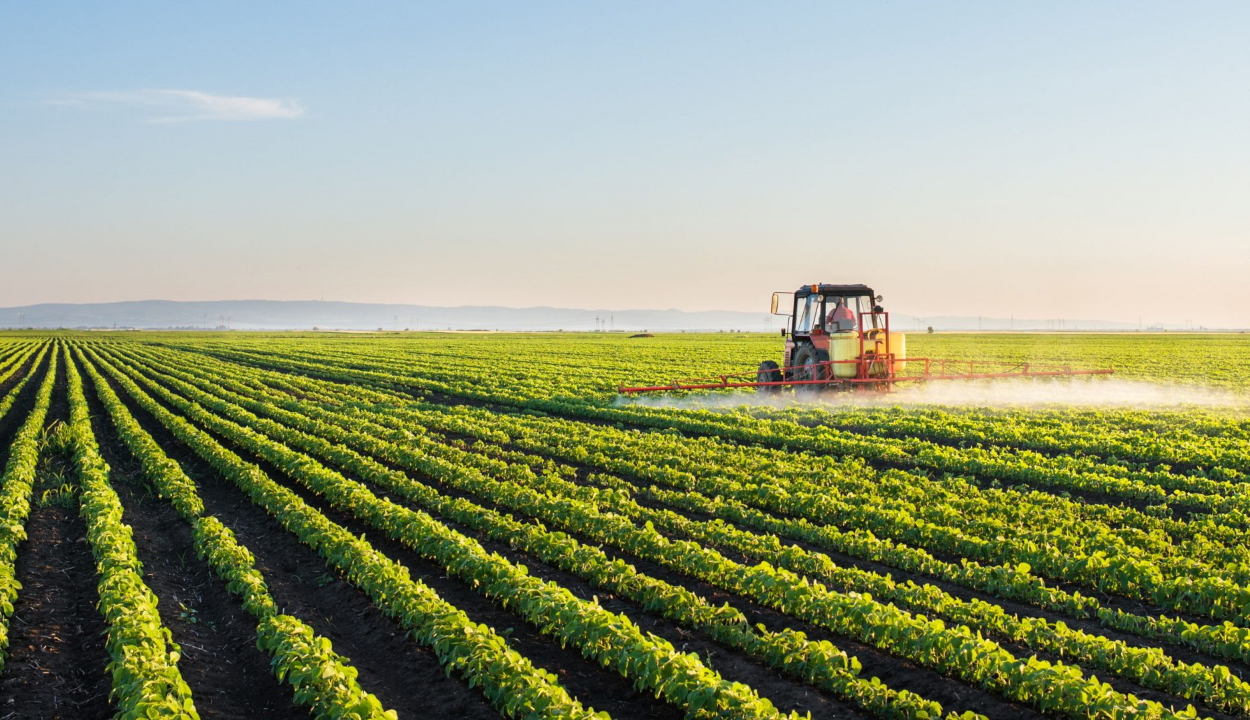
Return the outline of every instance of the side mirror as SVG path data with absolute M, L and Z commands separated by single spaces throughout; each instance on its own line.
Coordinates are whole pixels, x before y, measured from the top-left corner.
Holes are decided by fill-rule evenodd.
M 883 302 L 883 296 L 881 295 L 877 295 L 875 299 L 876 302 L 879 303 Z
M 783 337 L 787 337 L 787 332 L 786 328 L 782 328 L 780 331 L 780 335 Z
M 786 307 L 784 312 L 778 312 L 782 309 L 780 304 L 782 295 L 793 296 L 793 292 L 775 292 L 772 294 L 770 310 L 771 314 L 784 316 L 788 317 L 792 315 L 793 309 L 792 303 Z

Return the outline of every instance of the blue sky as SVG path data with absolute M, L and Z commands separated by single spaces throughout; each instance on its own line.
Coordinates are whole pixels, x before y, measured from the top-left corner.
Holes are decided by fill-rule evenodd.
M 1159 320 L 1250 327 L 1250 5 L 1234 3 L 468 3 L 329 4 L 9 3 L 0 15 L 0 306 L 55 301 L 251 298 L 635 308 L 766 310 L 769 292 L 813 281 L 870 282 L 902 313 Z

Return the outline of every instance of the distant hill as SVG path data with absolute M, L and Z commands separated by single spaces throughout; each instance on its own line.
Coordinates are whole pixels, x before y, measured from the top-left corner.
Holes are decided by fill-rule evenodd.
M 589 310 L 542 307 L 520 308 L 474 306 L 446 307 L 313 301 L 267 301 L 263 300 L 188 302 L 154 300 L 95 304 L 45 304 L 0 309 L 0 327 L 68 328 L 207 329 L 222 327 L 245 330 L 321 329 L 356 330 L 436 329 L 525 331 L 544 330 L 588 331 L 597 329 L 672 331 L 677 330 L 772 330 L 781 327 L 780 318 L 771 318 L 766 312 L 750 313 L 726 311 L 686 312 L 678 310 Z
M 287 329 L 360 330 L 481 330 L 526 331 L 550 330 L 587 331 L 598 329 L 668 331 L 743 331 L 778 332 L 784 319 L 763 312 L 654 310 L 593 310 L 543 307 L 517 308 L 477 306 L 445 307 L 317 301 L 270 301 L 262 300 L 187 302 L 155 300 L 92 304 L 43 304 L 0 309 L 0 328 L 94 328 L 283 330 Z M 937 330 L 1132 330 L 1138 327 L 1132 323 L 1068 319 L 1061 328 L 1055 321 L 1019 319 L 963 317 L 920 317 L 892 313 L 892 326 L 905 331 L 923 330 L 931 325 Z

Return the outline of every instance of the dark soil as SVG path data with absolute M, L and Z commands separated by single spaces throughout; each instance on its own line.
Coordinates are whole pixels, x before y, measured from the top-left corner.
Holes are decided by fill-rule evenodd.
M 960 711 L 972 709 L 984 712 L 992 707 L 995 717 L 1030 718 L 1039 716 L 1034 711 L 882 653 L 876 649 L 795 620 L 649 562 L 603 547 L 610 557 L 621 557 L 648 574 L 676 585 L 690 588 L 717 604 L 728 602 L 744 611 L 753 622 L 764 622 L 774 629 L 786 627 L 802 630 L 812 637 L 828 640 L 857 656 L 865 666 L 864 676 L 881 678 L 895 687 L 904 687 L 941 702 L 949 710 Z M 812 712 L 816 717 L 852 715 L 859 712 L 813 689 L 781 678 L 776 671 L 760 665 L 752 658 L 666 620 L 645 614 L 636 603 L 598 591 L 599 602 L 607 609 L 627 615 L 644 630 L 664 637 L 682 650 L 696 652 L 712 661 L 715 668 L 728 679 L 748 683 L 782 709 Z M 533 576 L 556 582 L 580 597 L 589 598 L 596 594 L 595 589 L 581 579 L 540 562 L 503 544 L 484 539 L 479 533 L 448 522 L 456 529 L 480 541 L 488 551 L 497 552 L 515 563 L 526 565 Z M 332 510 L 319 498 L 291 482 L 291 487 L 308 502 L 356 533 L 371 529 Z M 374 544 L 392 557 L 412 553 L 398 544 L 372 539 Z M 474 501 L 499 510 L 487 499 L 470 497 Z M 440 488 L 452 496 L 469 497 L 449 488 Z M 260 462 L 273 477 L 280 477 L 275 469 Z M 578 538 L 592 546 L 599 543 Z
M 499 718 L 480 691 L 456 677 L 448 678 L 433 651 L 410 640 L 404 631 L 378 609 L 365 594 L 338 578 L 314 551 L 297 540 L 246 495 L 212 469 L 125 395 L 124 390 L 113 382 L 113 386 L 136 419 L 196 482 L 207 513 L 221 517 L 257 558 L 257 568 L 264 574 L 270 591 L 283 612 L 294 615 L 331 640 L 335 650 L 358 669 L 361 686 L 378 697 L 385 707 L 396 710 L 401 717 Z
M 1069 582 L 1055 581 L 1051 579 L 1050 586 L 1072 593 L 1079 592 L 1084 595 L 1097 597 L 1102 606 L 1113 610 L 1117 609 L 1141 615 L 1167 615 L 1200 624 L 1212 624 L 1212 618 L 1192 613 L 1183 613 L 1132 598 L 1093 591 L 1088 587 Z M 505 444 L 504 449 L 543 458 L 575 469 L 579 478 L 584 478 L 591 472 L 610 475 L 616 474 L 601 468 L 579 465 L 537 451 Z M 945 562 L 958 563 L 963 559 L 959 556 L 931 548 L 924 548 L 934 557 Z M 479 439 L 470 436 L 447 432 L 437 432 L 452 441 L 459 440 L 470 445 Z M 1201 658 L 1207 656 L 1179 645 L 1175 645 L 1178 657 L 1192 656 Z M 1026 614 L 1045 616 L 1045 611 L 1022 604 Z M 1229 664 L 1224 658 L 1209 658 L 1201 662 L 1221 664 Z M 632 478 L 621 478 L 633 484 L 646 484 L 644 480 Z M 1171 646 L 1165 641 L 1156 641 L 1152 639 L 1144 644 Z M 772 513 L 779 517 L 796 520 L 796 516 L 784 513 Z M 892 568 L 886 568 L 886 572 L 892 572 L 896 575 L 907 575 L 903 572 Z M 1233 661 L 1232 667 L 1244 667 L 1250 674 L 1250 665 L 1244 666 Z M 1067 621 L 1066 617 L 1055 615 L 1056 619 Z M 929 579 L 930 582 L 940 583 L 937 579 Z M 1003 604 L 1001 600 L 992 600 L 996 603 Z M 565 418 L 581 422 L 577 418 Z
M 10 407 L 8 412 L 0 420 L 0 473 L 2 473 L 8 459 L 11 443 L 17 431 L 26 420 L 35 403 L 35 399 L 39 388 L 45 378 L 50 361 L 46 357 L 38 368 L 30 368 L 31 360 L 26 367 L 11 379 L 4 393 L 0 393 L 0 399 L 27 374 L 33 372 L 34 374 Z
M 561 648 L 556 640 L 540 633 L 522 618 L 466 586 L 460 579 L 448 576 L 440 565 L 426 560 L 399 543 L 389 540 L 373 528 L 332 509 L 319 497 L 309 492 L 272 465 L 240 448 L 231 447 L 248 461 L 256 463 L 272 478 L 282 483 L 332 520 L 357 535 L 367 535 L 369 543 L 390 558 L 407 567 L 412 577 L 434 589 L 440 597 L 469 614 L 474 621 L 488 625 L 506 637 L 510 646 L 539 666 L 555 673 L 571 694 L 597 710 L 606 710 L 614 718 L 680 718 L 682 713 L 647 693 L 635 690 L 629 680 L 582 657 L 574 647 Z
M 479 542 L 488 552 L 497 553 L 517 565 L 525 565 L 530 575 L 559 585 L 582 599 L 597 598 L 601 607 L 626 616 L 642 630 L 664 638 L 680 651 L 696 653 L 727 680 L 748 684 L 784 711 L 810 712 L 815 717 L 870 717 L 864 713 L 819 690 L 787 680 L 774 670 L 736 649 L 722 645 L 699 633 L 643 609 L 639 603 L 617 596 L 574 575 L 547 564 L 502 542 L 493 540 L 470 528 L 439 518 L 445 525 Z M 319 507 L 322 512 L 332 512 L 320 499 L 297 486 L 290 486 L 307 501 Z M 422 508 L 399 498 L 391 498 L 397 503 L 416 510 Z M 440 489 L 450 495 L 465 497 L 484 505 L 481 499 Z M 355 532 L 359 524 L 343 518 Z M 389 493 L 375 486 L 374 491 L 383 496 Z M 335 468 L 351 479 L 360 480 L 339 468 Z
M 57 505 L 33 509 L 27 522 L 28 540 L 21 546 L 17 562 L 17 576 L 22 585 L 10 625 L 10 654 L 0 686 L 0 720 L 44 720 L 111 717 L 113 710 L 109 702 L 110 679 L 105 670 L 109 658 L 104 648 L 105 622 L 95 607 L 97 600 L 94 561 L 85 540 L 85 526 L 74 511 Z
M 143 478 L 141 469 L 123 444 L 85 376 L 87 398 L 92 411 L 92 423 L 102 454 L 111 467 L 110 478 L 124 505 L 124 522 L 130 525 L 144 568 L 144 580 L 158 597 L 162 620 L 182 649 L 179 670 L 192 691 L 197 710 L 203 718 L 243 719 L 253 717 L 258 711 L 275 720 L 308 718 L 308 711 L 294 705 L 290 686 L 277 680 L 270 669 L 268 656 L 256 647 L 255 620 L 195 553 L 190 525 L 177 514 L 170 503 L 157 498 Z
M 811 639 L 828 641 L 861 661 L 865 678 L 878 677 L 890 687 L 909 690 L 941 703 L 947 711 L 975 710 L 1000 718 L 1034 718 L 1040 715 L 1029 709 L 901 659 L 892 657 L 870 646 L 793 618 L 701 581 L 573 532 L 564 531 L 584 544 L 598 546 L 610 558 L 623 560 L 647 575 L 689 590 L 705 598 L 713 605 L 728 604 L 743 613 L 752 625 L 762 623 L 772 631 L 788 628 L 805 632 Z M 750 684 L 780 707 L 791 707 L 780 702 L 790 697 L 803 698 L 783 688 L 776 688 L 775 679 L 763 687 L 756 685 L 758 673 L 773 674 L 777 672 L 757 665 L 758 661 L 705 638 L 700 644 L 706 649 L 701 654 L 714 652 L 717 658 L 733 657 L 740 664 L 755 665 L 755 673 L 737 677 L 726 671 L 723 659 L 717 659 L 713 665 L 727 677 Z M 646 629 L 666 637 L 680 648 L 683 636 L 703 637 L 666 622 L 658 622 L 648 617 L 639 618 L 640 610 L 636 604 L 609 595 L 606 603 L 601 590 L 600 601 L 607 608 L 618 604 Z M 547 580 L 545 573 L 550 573 L 557 582 L 568 587 L 589 587 L 586 583 L 540 565 L 529 558 L 524 558 L 532 573 Z M 450 488 L 440 487 L 441 492 L 465 498 L 520 518 L 526 518 L 525 514 L 493 505 L 489 500 L 456 491 Z M 484 543 L 488 550 L 520 554 L 496 543 Z M 796 703 L 794 707 L 802 712 L 809 709 Z
M 796 686 L 777 677 L 776 673 L 758 666 L 743 658 L 740 653 L 708 642 L 666 620 L 644 615 L 636 604 L 600 592 L 602 605 L 612 611 L 628 614 L 645 631 L 653 632 L 669 640 L 682 651 L 699 653 L 702 657 L 716 657 L 715 666 L 727 679 L 749 683 L 781 708 L 813 713 L 817 717 L 857 715 L 855 711 L 808 688 Z M 577 578 L 523 556 L 506 545 L 487 540 L 474 531 L 449 523 L 458 530 L 480 541 L 491 551 L 500 553 L 515 563 L 528 565 L 530 573 L 545 580 L 557 582 L 581 598 L 588 599 L 596 594 L 594 588 Z M 319 498 L 293 483 L 288 483 L 289 487 L 311 505 L 357 533 L 371 530 L 354 520 L 332 510 Z M 390 556 L 407 555 L 416 557 L 400 545 L 373 537 L 370 542 Z M 249 460 L 262 465 L 273 478 L 282 480 L 283 476 L 272 467 L 252 455 Z M 522 621 L 514 616 L 505 616 L 501 622 L 512 625 Z
M 98 600 L 95 564 L 87 543 L 85 525 L 68 503 L 42 506 L 34 502 L 26 524 L 28 539 L 17 548 L 16 574 L 21 586 L 10 623 L 10 652 L 0 684 L 0 720 L 73 720 L 111 717 L 113 709 L 109 701 L 110 677 L 105 671 L 109 659 L 104 644 L 106 629 L 105 621 L 95 607 Z M 59 373 L 46 424 L 68 419 L 64 371 Z M 72 470 L 63 458 L 55 457 L 41 461 L 40 474 L 72 477 Z M 43 371 L 26 386 L 33 394 L 43 377 Z
M 978 599 L 1001 606 L 1008 612 L 1021 617 L 1039 617 L 1055 622 L 1064 622 L 1070 627 L 1124 642 L 1129 645 L 1146 648 L 1159 647 L 1180 662 L 1227 666 L 1238 677 L 1250 677 L 1250 664 L 1208 654 L 1169 640 L 1148 639 L 1122 631 L 1104 627 L 1096 620 L 1075 618 L 1027 604 L 996 597 L 988 593 L 970 589 L 929 575 L 911 572 L 887 565 L 857 558 L 792 538 L 783 538 L 785 543 L 797 545 L 813 552 L 824 553 L 839 565 L 892 576 L 898 582 L 912 581 L 916 583 L 935 585 L 954 596 L 965 600 Z M 585 480 L 590 472 L 612 476 L 634 486 L 648 485 L 638 478 L 627 478 L 605 470 L 572 464 L 556 458 L 513 446 L 506 446 L 510 450 L 550 461 L 575 471 L 571 474 L 579 483 L 590 484 Z M 1136 600 L 1099 594 L 1100 602 L 1106 607 L 1144 615 L 1168 614 L 1174 617 L 1182 616 Z M 697 521 L 711 521 L 711 517 L 677 508 L 635 496 L 635 501 L 646 507 L 671 511 Z M 464 441 L 473 439 L 449 437 L 449 442 L 461 449 L 469 449 Z M 1071 584 L 1057 585 L 1071 592 L 1080 591 L 1088 595 L 1087 589 Z M 959 562 L 959 557 L 930 552 L 935 556 L 950 562 Z M 1209 623 L 1210 619 L 1188 614 L 1185 619 L 1199 623 Z M 742 530 L 755 533 L 756 529 L 726 521 Z M 1148 694 L 1152 691 L 1128 689 L 1139 694 Z M 1033 652 L 1021 650 L 1027 656 Z M 791 517 L 780 513 L 779 517 Z
M 912 581 L 933 584 L 961 599 L 979 598 L 1002 607 L 1008 612 L 1023 617 L 1043 617 L 1049 620 L 1065 622 L 1069 627 L 1118 640 L 1137 647 L 1164 647 L 1173 657 L 1182 662 L 1226 665 L 1240 678 L 1248 674 L 1246 664 L 1213 657 L 1175 644 L 1144 640 L 1138 637 L 1104 628 L 1094 620 L 1077 620 L 1031 606 L 1000 599 L 946 582 L 813 546 L 808 543 L 786 538 L 786 544 L 795 544 L 809 551 L 826 554 L 837 564 L 892 576 L 898 582 Z M 1173 695 L 1145 688 L 1132 681 L 1108 675 L 1105 671 L 1098 671 L 1099 677 L 1120 691 L 1160 702 L 1166 706 L 1183 707 L 1191 701 Z M 606 552 L 623 558 L 648 574 L 678 584 L 684 583 L 682 577 L 650 562 L 603 547 Z M 1000 639 L 1000 644 L 1019 657 L 1037 656 L 1051 661 L 1063 661 L 1062 658 L 1031 650 L 1023 645 Z M 669 507 L 659 503 L 638 499 L 641 505 L 672 511 L 696 521 L 709 521 L 710 517 Z M 744 556 L 730 549 L 716 548 L 724 555 L 749 566 L 765 558 Z M 718 603 L 728 600 L 733 605 L 742 601 L 705 585 L 707 596 Z M 1196 703 L 1207 717 L 1228 717 Z M 829 638 L 849 651 L 849 639 Z M 754 529 L 730 523 L 743 530 L 754 533 Z M 684 584 L 694 590 L 690 580 L 686 579 Z M 922 693 L 939 700 L 939 695 Z M 811 634 L 811 628 L 799 628 Z
M 996 716 L 1018 712 L 1026 716 L 1036 714 L 1025 708 L 1020 708 L 977 690 L 981 697 L 969 697 L 967 686 L 910 665 L 844 638 L 832 637 L 820 630 L 805 626 L 770 610 L 752 605 L 715 589 L 673 574 L 665 569 L 623 554 L 616 553 L 645 572 L 702 593 L 714 602 L 728 601 L 740 607 L 753 621 L 762 620 L 772 628 L 791 627 L 803 630 L 813 637 L 824 637 L 859 657 L 865 664 L 865 677 L 878 676 L 893 686 L 911 689 L 940 701 L 950 710 L 972 709 L 985 713 L 989 707 L 986 701 L 999 705 L 992 714 Z M 1007 602 L 930 578 L 912 575 L 895 569 L 821 550 L 831 556 L 836 562 L 894 575 L 901 580 L 915 577 L 917 581 L 937 584 L 953 594 L 964 598 L 979 597 L 1004 606 L 1010 612 L 1064 621 L 1071 626 L 1118 639 L 1139 646 L 1154 646 L 1160 644 L 1102 628 L 1094 621 L 1079 621 L 1042 611 L 1031 606 Z M 1178 698 L 1143 689 L 1133 683 L 1113 678 L 1111 682 L 1119 690 L 1160 701 L 1167 705 L 1178 705 Z M 1185 648 L 1164 643 L 1168 652 L 1183 661 L 1222 664 L 1230 664 L 1222 659 L 1213 659 Z M 572 589 L 581 582 L 526 558 L 535 575 L 551 578 Z M 1159 611 L 1143 604 L 1118 598 L 1106 598 L 1108 606 L 1139 612 Z M 453 404 L 489 405 L 467 398 L 424 395 L 432 401 Z M 673 638 L 672 633 L 685 633 L 679 628 L 646 628 L 668 637 L 676 643 L 681 637 Z M 1120 504 L 1133 504 L 1120 498 L 1091 497 L 1087 500 Z M 491 550 L 507 555 L 512 550 L 496 544 L 483 543 Z M 1023 656 L 1033 654 L 1026 649 L 1008 644 L 1007 648 Z M 934 675 L 934 683 L 918 682 L 917 674 Z M 1240 663 L 1232 663 L 1232 670 L 1239 675 L 1247 670 Z M 633 617 L 637 616 L 636 608 L 630 603 L 623 603 Z M 732 674 L 718 665 L 718 669 L 728 677 Z M 743 679 L 749 683 L 758 686 L 753 680 Z M 763 694 L 773 697 L 761 687 Z M 1179 701 L 1182 708 L 1186 701 Z
M 214 434 L 217 439 L 233 449 L 250 462 L 256 463 L 272 478 L 285 484 L 330 518 L 356 534 L 366 534 L 374 547 L 407 567 L 414 578 L 430 586 L 445 600 L 469 614 L 475 621 L 486 624 L 507 637 L 510 646 L 539 666 L 555 673 L 569 692 L 597 710 L 606 710 L 615 718 L 679 718 L 683 713 L 648 693 L 635 690 L 630 680 L 583 657 L 574 647 L 562 648 L 557 640 L 543 635 L 515 614 L 477 593 L 457 578 L 449 577 L 441 566 L 423 559 L 398 543 L 387 540 L 379 533 L 329 508 L 317 497 L 312 495 L 271 465 Z M 236 490 L 242 501 L 251 505 L 246 496 Z M 330 571 L 323 566 L 318 575 L 326 576 Z M 224 517 L 235 517 L 231 512 Z
M 12 375 L 2 382 L 0 382 L 0 399 L 3 399 L 12 388 L 21 382 L 24 377 L 29 373 L 39 353 L 37 349 L 31 356 L 25 359 Z

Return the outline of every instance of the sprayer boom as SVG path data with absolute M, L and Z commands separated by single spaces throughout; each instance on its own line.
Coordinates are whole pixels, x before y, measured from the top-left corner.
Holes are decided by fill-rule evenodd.
M 782 380 L 759 380 L 760 372 L 745 372 L 682 380 L 665 385 L 630 387 L 620 387 L 619 392 L 627 394 L 684 390 L 751 388 L 773 389 L 783 387 L 822 386 L 844 389 L 854 388 L 887 391 L 897 384 L 929 381 L 1086 376 L 1114 374 L 1114 369 L 1074 369 L 1069 366 L 1045 365 L 988 361 L 958 361 L 923 358 L 906 358 L 905 362 L 908 367 L 902 373 L 878 377 L 836 377 L 840 370 L 834 366 L 857 361 L 828 361 L 805 366 L 777 368 L 782 374 Z M 799 375 L 807 379 L 796 379 Z

